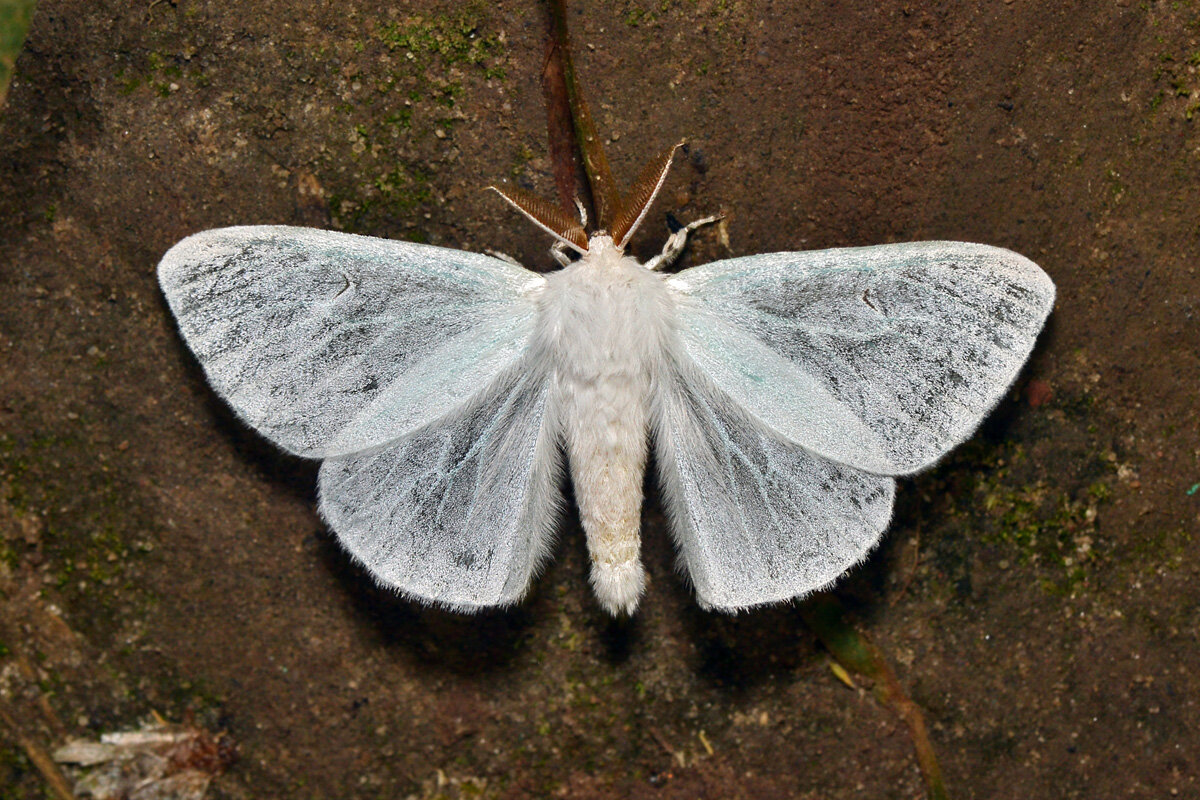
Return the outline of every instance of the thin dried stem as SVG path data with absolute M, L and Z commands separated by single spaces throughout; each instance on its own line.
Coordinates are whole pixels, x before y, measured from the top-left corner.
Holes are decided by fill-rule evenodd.
M 48 752 L 21 730 L 14 717 L 4 706 L 0 704 L 0 723 L 10 730 L 17 744 L 22 748 L 29 760 L 42 776 L 52 795 L 59 800 L 74 800 L 74 793 L 68 780 Z
M 621 207 L 621 198 L 613 178 L 608 161 L 580 87 L 571 55 L 570 39 L 567 26 L 566 0 L 550 0 L 553 45 L 557 55 L 561 58 L 562 74 L 572 118 L 576 141 L 590 185 L 597 224 L 601 230 L 611 230 Z
M 845 617 L 845 608 L 831 595 L 819 595 L 800 606 L 800 615 L 839 663 L 848 670 L 868 678 L 874 682 L 872 692 L 878 701 L 893 710 L 908 726 L 929 800 L 948 800 L 949 796 L 945 788 L 941 772 L 921 710 L 904 692 L 897 677 L 881 650 L 856 631 Z

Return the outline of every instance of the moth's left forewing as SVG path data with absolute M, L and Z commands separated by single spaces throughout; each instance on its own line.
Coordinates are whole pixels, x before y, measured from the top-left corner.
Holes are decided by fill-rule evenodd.
M 1026 360 L 1055 300 L 1054 284 L 1034 262 L 1005 249 L 959 242 L 927 242 L 870 247 L 769 254 L 721 261 L 684 271 L 668 281 L 679 300 L 679 338 L 684 354 L 754 418 L 783 437 L 829 459 L 880 474 L 903 475 L 929 466 L 970 434 L 1007 389 Z
M 413 243 L 287 226 L 245 226 L 205 231 L 181 241 L 164 256 L 158 270 L 161 287 L 182 333 L 214 388 L 246 423 L 289 452 L 309 458 L 337 457 L 379 447 L 451 411 L 525 355 L 532 332 L 541 277 L 490 256 Z

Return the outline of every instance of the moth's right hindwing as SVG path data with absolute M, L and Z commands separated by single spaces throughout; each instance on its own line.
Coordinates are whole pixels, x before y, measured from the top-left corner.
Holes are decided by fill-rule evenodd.
M 703 606 L 731 611 L 784 600 L 817 591 L 867 555 L 890 521 L 895 481 L 822 458 L 784 440 L 754 420 L 705 376 L 684 365 L 663 380 L 656 397 L 656 460 L 679 552 Z
M 423 245 L 302 228 L 261 226 L 209 230 L 185 239 L 167 253 L 159 266 L 160 283 L 183 335 L 216 390 L 247 423 L 287 451 L 310 458 L 336 457 L 379 447 L 446 414 L 515 363 L 526 352 L 536 312 L 533 290 L 544 280 L 530 272 L 485 255 Z
M 523 363 L 510 370 L 464 408 L 373 453 L 326 460 L 320 470 L 320 510 L 344 547 L 382 583 L 413 599 L 464 611 L 520 601 L 549 548 L 561 502 L 559 453 L 549 401 L 549 381 Z

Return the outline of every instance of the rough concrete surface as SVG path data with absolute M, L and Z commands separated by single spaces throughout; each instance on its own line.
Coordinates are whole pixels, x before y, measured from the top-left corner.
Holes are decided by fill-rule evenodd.
M 511 254 L 527 264 L 549 266 L 547 238 L 480 188 L 503 178 L 552 196 L 541 89 L 544 11 L 537 3 L 43 0 L 38 6 L 0 120 L 0 696 L 26 741 L 51 749 L 66 739 L 135 727 L 153 714 L 231 736 L 241 757 L 209 790 L 214 797 L 921 798 L 924 792 L 905 726 L 867 693 L 837 681 L 826 653 L 790 606 L 727 617 L 699 610 L 679 577 L 654 489 L 643 512 L 650 590 L 636 620 L 610 622 L 589 594 L 582 536 L 572 512 L 562 527 L 558 556 L 521 609 L 466 617 L 420 608 L 379 591 L 342 553 L 315 513 L 314 464 L 286 458 L 240 424 L 212 393 L 175 330 L 155 281 L 156 262 L 175 241 L 202 228 L 251 223 L 305 224 Z M 736 0 L 627 0 L 571 6 L 578 64 L 619 178 L 682 136 L 691 143 L 633 248 L 643 259 L 661 247 L 666 212 L 684 220 L 724 211 L 725 229 L 697 233 L 684 265 L 737 254 L 923 239 L 962 239 L 1005 246 L 1037 260 L 1058 283 L 1058 306 L 1022 379 L 976 437 L 932 471 L 900 483 L 896 520 L 880 549 L 834 590 L 924 711 L 953 798 L 1200 797 L 1200 560 L 1200 403 L 1200 2 L 753 3 Z M 44 784 L 25 746 L 0 739 L 0 798 L 42 798 Z

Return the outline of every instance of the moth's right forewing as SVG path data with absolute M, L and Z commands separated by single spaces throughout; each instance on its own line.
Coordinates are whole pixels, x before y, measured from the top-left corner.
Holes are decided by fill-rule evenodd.
M 680 338 L 687 355 L 752 416 L 785 438 L 833 460 L 882 474 L 906 474 L 927 467 L 968 436 L 1005 392 L 1028 356 L 1054 302 L 1054 286 L 1047 275 L 1030 260 L 1004 249 L 960 242 L 925 242 L 871 247 L 760 255 L 717 262 L 683 272 L 668 281 L 679 295 Z
M 383 445 L 451 411 L 482 386 L 486 386 L 524 354 L 533 328 L 540 277 L 492 257 L 449 249 L 303 228 L 260 226 L 210 230 L 185 239 L 167 253 L 159 266 L 160 283 L 181 331 L 215 389 L 247 423 L 290 452 L 315 459 L 344 455 Z

